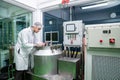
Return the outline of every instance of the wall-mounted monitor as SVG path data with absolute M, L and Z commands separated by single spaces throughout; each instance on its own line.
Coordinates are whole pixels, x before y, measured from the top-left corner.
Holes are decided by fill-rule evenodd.
M 74 32 L 75 30 L 75 24 L 67 24 L 66 27 L 66 32 Z

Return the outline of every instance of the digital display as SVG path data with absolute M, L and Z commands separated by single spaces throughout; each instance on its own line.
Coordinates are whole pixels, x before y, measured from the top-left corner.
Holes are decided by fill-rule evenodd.
M 71 32 L 75 31 L 75 24 L 67 24 L 66 26 L 66 30 L 67 32 Z

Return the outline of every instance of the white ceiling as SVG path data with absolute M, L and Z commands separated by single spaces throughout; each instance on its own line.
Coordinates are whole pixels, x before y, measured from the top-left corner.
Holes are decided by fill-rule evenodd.
M 55 0 L 51 0 L 48 2 L 48 0 L 46 0 L 47 2 L 42 2 L 42 5 L 40 2 L 39 6 L 39 10 L 40 9 L 45 12 L 48 11 L 63 8 L 61 7 L 65 8 L 64 7 L 68 6 L 66 7 L 75 6 L 79 6 L 80 7 L 94 5 L 104 3 L 108 3 L 108 5 L 94 8 L 85 10 L 80 9 L 79 11 L 81 12 L 88 11 L 96 10 L 108 8 L 115 6 L 119 4 L 120 4 L 120 0 L 70 0 L 70 2 L 69 3 L 64 5 L 63 7 L 62 3 L 61 4 L 62 0 L 59 0 L 59 2 Z M 52 4 L 55 3 L 57 4 Z
M 90 11 L 94 10 L 103 9 L 115 6 L 119 4 L 120 4 L 120 0 L 74 0 L 70 0 L 70 3 L 67 4 L 68 8 L 70 6 L 75 6 L 79 7 L 77 11 L 79 12 Z M 23 1 L 25 0 L 0 0 L 0 18 L 10 17 L 11 15 L 14 16 L 13 13 L 15 14 L 16 12 L 18 13 L 22 11 L 24 12 L 25 10 L 25 12 L 29 11 L 30 8 L 31 10 L 32 8 L 28 5 L 26 4 L 26 5 L 22 3 L 16 1 Z M 41 9 L 41 7 L 43 11 L 51 10 L 60 9 L 60 5 L 62 1 L 62 0 L 57 1 L 59 0 L 36 0 L 33 2 L 37 2 L 36 5 L 36 6 L 40 6 L 37 8 Z M 109 3 L 109 5 L 101 7 L 99 7 L 87 10 L 82 10 L 81 7 L 91 5 L 98 4 L 102 2 L 106 2 L 108 1 Z M 22 8 L 16 6 L 19 6 L 24 7 L 22 6 L 27 6 L 26 10 Z M 31 3 L 32 6 L 32 1 L 34 0 L 27 0 L 27 1 L 31 1 L 27 3 Z M 25 1 L 25 3 L 26 3 L 26 0 Z M 6 2 L 10 2 L 8 3 Z M 28 10 L 28 6 L 29 8 Z M 10 3 L 11 2 L 11 5 Z M 56 4 L 57 3 L 59 4 Z M 21 5 L 18 5 L 19 4 Z
M 80 9 L 78 10 L 81 12 L 88 11 L 92 11 L 104 9 L 116 6 L 120 4 L 120 0 L 100 0 L 98 1 L 86 4 L 80 5 L 79 6 Z M 105 3 L 107 4 L 102 6 L 90 8 L 83 10 L 82 7 L 87 6 L 98 5 L 96 4 L 100 5 L 98 4 L 104 4 Z

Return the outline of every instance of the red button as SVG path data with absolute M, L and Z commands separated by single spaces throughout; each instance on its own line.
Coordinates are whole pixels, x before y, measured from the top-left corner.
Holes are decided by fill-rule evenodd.
M 114 38 L 110 38 L 109 41 L 109 43 L 115 43 L 115 39 Z
M 99 40 L 100 43 L 104 42 L 102 41 L 104 40 Z

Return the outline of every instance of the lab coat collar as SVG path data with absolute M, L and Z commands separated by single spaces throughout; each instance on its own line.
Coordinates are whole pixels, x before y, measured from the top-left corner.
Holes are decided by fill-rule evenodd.
M 34 34 L 34 33 L 31 27 L 28 27 L 29 31 L 30 32 Z

